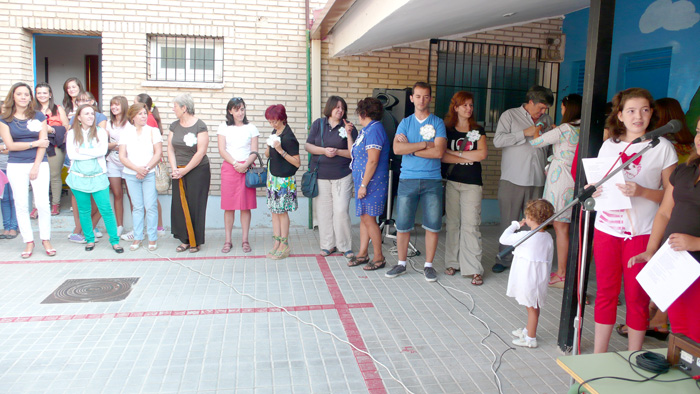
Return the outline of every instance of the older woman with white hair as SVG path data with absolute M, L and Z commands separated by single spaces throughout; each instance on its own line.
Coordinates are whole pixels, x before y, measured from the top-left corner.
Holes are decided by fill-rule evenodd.
M 169 130 L 167 149 L 168 158 L 172 171 L 173 187 L 171 209 L 171 231 L 174 237 L 180 240 L 181 244 L 176 249 L 177 253 L 189 250 L 191 254 L 198 252 L 205 241 L 205 225 L 207 201 L 209 192 L 211 175 L 209 161 L 206 153 L 209 141 L 208 130 L 206 124 L 195 116 L 194 103 L 190 94 L 182 94 L 173 100 L 173 111 L 178 119 L 170 125 Z

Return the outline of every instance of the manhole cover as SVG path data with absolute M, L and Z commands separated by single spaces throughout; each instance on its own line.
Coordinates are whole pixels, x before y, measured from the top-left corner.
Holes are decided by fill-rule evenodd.
M 110 302 L 123 300 L 129 295 L 133 285 L 135 285 L 140 278 L 102 278 L 80 279 L 71 279 L 67 280 L 42 302 L 42 304 L 62 303 Z

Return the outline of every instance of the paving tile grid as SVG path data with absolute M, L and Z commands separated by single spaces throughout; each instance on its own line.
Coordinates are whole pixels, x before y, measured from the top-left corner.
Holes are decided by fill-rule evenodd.
M 414 393 L 498 393 L 491 368 L 493 356 L 481 343 L 488 330 L 438 284 L 426 282 L 421 274 L 413 271 L 392 280 L 384 277 L 385 270 L 366 272 L 359 267 L 349 268 L 343 256 L 318 257 L 318 231 L 293 227 L 291 237 L 294 257 L 283 261 L 265 260 L 263 254 L 272 245 L 269 230 L 256 229 L 251 232 L 252 255 L 244 255 L 236 241 L 230 255 L 219 252 L 224 236 L 213 232 L 199 254 L 175 254 L 176 241 L 169 239 L 159 241 L 158 257 L 143 250 L 116 255 L 103 240 L 90 255 L 79 245 L 68 243 L 63 234 L 56 234 L 54 243 L 60 254 L 53 259 L 41 255 L 41 245 L 29 260 L 20 260 L 21 240 L 0 241 L 0 270 L 5 281 L 0 296 L 0 392 L 86 392 L 123 393 L 146 392 L 325 393 L 401 393 L 405 391 L 386 370 L 361 353 L 266 304 L 243 297 L 221 281 L 251 295 L 290 308 L 294 314 L 368 351 Z M 542 311 L 538 333 L 539 348 L 507 350 L 498 372 L 504 392 L 556 393 L 566 390 L 570 378 L 556 365 L 555 358 L 561 354 L 556 346 L 562 291 L 552 288 Z M 488 323 L 492 331 L 509 343 L 511 330 L 524 324 L 526 312 L 505 294 L 508 273 L 490 273 L 497 249 L 498 226 L 483 226 L 485 284 L 472 287 L 469 278 L 443 276 L 444 232 L 441 238 L 435 263 L 440 283 L 472 294 L 475 314 Z M 128 298 L 119 302 L 70 304 L 39 304 L 66 279 L 140 277 Z M 593 334 L 592 307 L 588 307 L 584 321 L 582 352 L 591 353 Z M 483 342 L 498 354 L 509 348 L 492 334 Z M 625 350 L 627 341 L 613 333 L 610 350 Z M 396 263 L 396 257 L 389 254 L 390 238 L 383 243 L 388 266 Z M 416 230 L 413 241 L 423 251 L 423 233 Z M 451 290 L 455 297 L 470 306 L 472 302 L 463 294 Z M 649 339 L 645 348 L 661 347 L 664 343 Z M 424 261 L 420 255 L 413 259 L 420 271 Z M 618 308 L 618 321 L 624 321 L 624 307 Z M 595 294 L 595 280 L 590 281 L 589 294 Z M 356 242 L 359 238 L 358 227 L 353 228 Z

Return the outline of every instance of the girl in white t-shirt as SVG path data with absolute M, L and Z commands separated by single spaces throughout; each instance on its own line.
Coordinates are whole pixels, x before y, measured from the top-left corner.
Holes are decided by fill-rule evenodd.
M 144 103 L 136 103 L 129 108 L 127 116 L 133 126 L 126 127 L 121 133 L 119 144 L 119 157 L 124 166 L 124 177 L 129 188 L 133 209 L 132 214 L 134 225 L 134 239 L 130 247 L 132 251 L 139 248 L 144 237 L 143 231 L 144 209 L 146 213 L 146 224 L 149 241 L 148 249 L 152 251 L 156 249 L 158 236 L 157 231 L 158 218 L 157 195 L 155 176 L 155 168 L 162 156 L 162 137 L 158 129 L 147 125 L 148 112 Z
M 599 211 L 596 219 L 593 251 L 596 264 L 597 292 L 595 307 L 595 353 L 607 352 L 609 341 L 616 318 L 617 302 L 621 287 L 622 278 L 624 278 L 626 309 L 626 323 L 628 327 L 628 349 L 632 351 L 641 349 L 647 326 L 649 297 L 636 280 L 636 276 L 645 264 L 627 265 L 630 258 L 645 251 L 650 234 L 654 217 L 664 194 L 663 189 L 669 185 L 669 176 L 676 166 L 677 156 L 672 144 L 661 137 L 659 145 L 649 150 L 622 171 L 625 179 L 625 184 L 605 185 L 605 189 L 617 187 L 625 196 L 630 197 L 632 208 L 623 210 Z M 652 130 L 655 122 L 654 101 L 647 89 L 629 88 L 616 94 L 613 99 L 613 109 L 605 124 L 612 136 L 602 144 L 598 157 L 619 157 L 615 165 L 619 165 L 643 149 L 648 143 L 630 144 L 633 140 Z M 593 197 L 600 194 L 601 188 Z
M 249 188 L 245 186 L 245 174 L 248 168 L 253 165 L 257 157 L 253 152 L 257 152 L 259 131 L 256 127 L 248 122 L 246 115 L 246 106 L 242 98 L 234 97 L 228 102 L 226 110 L 226 121 L 219 125 L 217 135 L 219 152 L 224 161 L 221 170 L 221 209 L 225 211 L 225 242 L 221 252 L 228 253 L 232 247 L 232 231 L 236 210 L 241 210 L 240 219 L 242 230 L 242 252 L 247 253 L 252 251 L 248 238 L 251 219 L 251 210 L 257 207 L 255 188 Z
M 110 184 L 110 189 L 114 197 L 114 211 L 117 222 L 117 233 L 121 237 L 123 230 L 123 218 L 124 214 L 123 203 L 123 171 L 124 167 L 119 158 L 119 150 L 118 145 L 121 133 L 129 124 L 127 120 L 128 102 L 125 96 L 115 96 L 110 101 L 110 116 L 107 122 L 106 129 L 109 135 L 108 153 L 106 157 L 107 173 Z

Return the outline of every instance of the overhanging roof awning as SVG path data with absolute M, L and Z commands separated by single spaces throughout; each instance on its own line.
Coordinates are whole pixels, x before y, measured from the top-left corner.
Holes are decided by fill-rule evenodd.
M 560 16 L 589 6 L 589 0 L 395 0 L 330 0 L 323 9 L 319 12 L 312 28 L 312 37 L 316 39 L 331 39 L 331 56 L 343 56 L 352 55 L 428 39 L 468 34 Z

